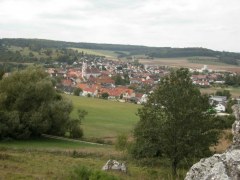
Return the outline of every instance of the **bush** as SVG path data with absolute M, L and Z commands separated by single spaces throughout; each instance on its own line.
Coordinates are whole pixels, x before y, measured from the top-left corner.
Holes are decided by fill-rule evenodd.
M 234 123 L 235 119 L 236 118 L 232 115 L 228 116 L 219 116 L 215 117 L 215 118 L 214 122 L 217 128 L 220 129 L 227 129 L 231 128 L 233 123 Z
M 79 96 L 82 91 L 82 89 L 80 88 L 75 88 L 73 93 L 75 96 Z
M 123 151 L 127 149 L 127 142 L 128 144 L 127 140 L 127 136 L 123 134 L 121 136 L 120 134 L 117 138 L 116 144 L 115 145 L 115 149 L 118 150 Z
M 72 126 L 69 133 L 70 133 L 70 137 L 73 138 L 79 138 L 83 137 L 83 132 L 79 125 L 75 125 L 77 126 Z

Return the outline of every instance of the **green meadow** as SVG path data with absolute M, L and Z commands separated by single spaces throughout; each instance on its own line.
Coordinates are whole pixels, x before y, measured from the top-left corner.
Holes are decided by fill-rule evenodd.
M 112 101 L 83 97 L 79 97 L 75 96 L 65 95 L 65 97 L 71 100 L 73 104 L 74 109 L 71 116 L 77 118 L 77 109 L 83 109 L 88 112 L 87 116 L 85 118 L 82 122 L 82 126 L 84 133 L 85 138 L 93 138 L 110 139 L 110 140 L 120 134 L 124 134 L 129 135 L 132 131 L 134 127 L 138 120 L 138 116 L 136 115 L 137 111 L 141 106 L 139 105 L 127 103 L 123 103 Z
M 113 51 L 107 50 L 102 50 L 92 49 L 76 48 L 72 48 L 70 49 L 77 50 L 79 52 L 83 52 L 88 54 L 92 54 L 98 56 L 104 56 L 108 58 L 115 58 L 113 59 L 117 58 L 117 57 L 119 54 Z M 119 51 L 117 52 L 121 52 L 126 54 L 129 54 L 129 52 L 125 51 Z
M 106 173 L 116 176 L 121 179 L 127 179 L 131 180 L 140 179 L 148 180 L 155 179 L 174 179 L 171 175 L 170 162 L 166 160 L 162 160 L 156 159 L 152 161 L 142 161 L 138 162 L 129 157 L 127 153 L 115 150 L 114 145 L 104 145 L 90 144 L 83 142 L 74 142 L 63 140 L 51 139 L 42 137 L 42 138 L 26 140 L 10 140 L 0 141 L 0 179 L 70 179 L 75 167 L 84 166 L 95 171 L 100 171 L 102 167 L 109 159 L 113 159 L 127 163 L 128 171 L 127 175 L 124 173 L 111 171 Z M 82 122 L 84 133 L 86 139 L 97 138 L 106 140 L 109 138 L 115 139 L 118 134 L 123 134 L 131 135 L 131 132 L 138 120 L 137 111 L 141 106 L 135 104 L 115 102 L 106 100 L 64 95 L 67 98 L 73 102 L 74 109 L 71 115 L 73 117 L 77 117 L 77 109 L 84 109 L 89 113 Z M 187 170 L 184 167 L 178 171 L 179 175 L 178 179 L 183 179 Z

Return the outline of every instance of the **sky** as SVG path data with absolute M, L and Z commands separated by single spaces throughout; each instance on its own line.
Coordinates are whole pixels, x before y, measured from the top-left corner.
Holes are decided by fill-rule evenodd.
M 109 43 L 114 44 L 122 44 L 141 45 L 161 47 L 201 47 L 215 50 L 224 51 L 240 52 L 240 0 L 0 0 L 0 38 L 33 38 L 59 40 L 75 42 Z

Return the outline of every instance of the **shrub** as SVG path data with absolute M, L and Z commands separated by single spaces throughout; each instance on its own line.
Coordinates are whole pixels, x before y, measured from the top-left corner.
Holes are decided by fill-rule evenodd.
M 127 136 L 123 134 L 122 135 L 118 135 L 117 140 L 115 146 L 116 149 L 122 151 L 126 150 L 127 148 L 127 142 L 128 144 L 127 140 Z
M 70 130 L 69 134 L 70 132 L 70 137 L 73 138 L 79 138 L 83 137 L 83 132 L 79 125 L 77 123 L 76 125 L 71 127 Z

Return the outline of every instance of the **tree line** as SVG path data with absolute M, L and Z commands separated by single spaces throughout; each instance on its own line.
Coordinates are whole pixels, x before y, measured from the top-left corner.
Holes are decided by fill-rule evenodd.
M 40 48 L 41 49 L 37 48 L 32 49 L 31 47 L 33 47 L 31 45 L 28 47 L 30 51 L 29 54 L 24 54 L 20 51 L 19 50 L 15 51 L 8 50 L 8 46 L 4 46 L 0 44 L 0 62 L 4 62 L 29 63 L 44 63 L 49 64 L 53 62 L 54 61 L 63 63 L 72 64 L 78 61 L 83 58 L 86 59 L 91 60 L 103 58 L 103 56 L 99 56 L 85 53 L 83 52 L 79 52 L 76 50 L 71 49 L 67 48 L 62 48 L 58 49 L 54 48 L 48 48 L 44 49 Z M 26 46 L 19 46 L 23 48 Z
M 182 48 L 160 47 L 152 47 L 132 45 L 108 44 L 86 43 L 78 42 L 80 43 L 70 42 L 58 41 L 38 39 L 9 39 L 5 38 L 0 40 L 0 44 L 7 46 L 11 46 L 28 47 L 31 49 L 29 50 L 37 51 L 48 48 L 57 48 L 57 49 L 74 47 L 75 48 L 95 49 L 100 50 L 108 50 L 116 52 L 121 57 L 130 57 L 136 55 L 145 55 L 151 58 L 166 58 L 183 57 L 202 56 L 213 57 L 218 58 L 219 61 L 227 64 L 238 65 L 238 61 L 240 60 L 240 53 L 216 51 L 204 48 Z

